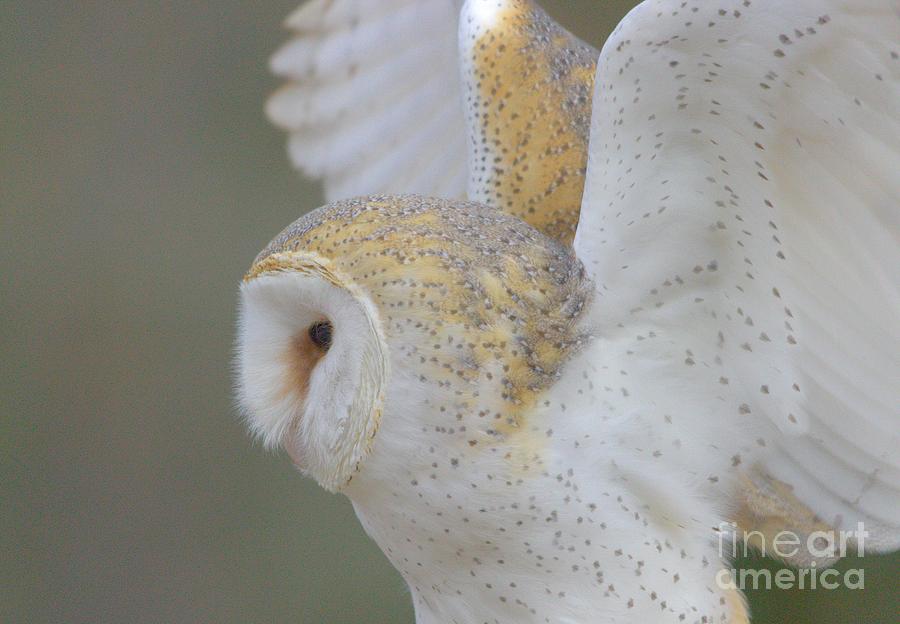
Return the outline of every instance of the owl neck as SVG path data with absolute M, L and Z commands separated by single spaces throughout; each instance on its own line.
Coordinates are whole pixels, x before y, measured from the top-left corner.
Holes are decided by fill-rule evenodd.
M 593 439 L 578 438 L 576 428 L 566 430 L 556 414 L 553 437 L 567 452 L 538 442 L 548 439 L 546 422 L 539 427 L 540 436 L 511 438 L 491 451 L 461 457 L 452 445 L 436 443 L 427 428 L 381 437 L 386 441 L 347 491 L 365 529 L 407 581 L 414 599 L 417 624 L 500 622 L 505 623 L 554 622 L 659 622 L 730 621 L 733 604 L 713 582 L 719 557 L 708 528 L 716 524 L 714 509 L 694 499 L 687 487 L 671 475 L 635 466 L 630 458 Z M 527 456 L 531 464 L 509 461 Z M 393 458 L 417 458 L 401 462 Z

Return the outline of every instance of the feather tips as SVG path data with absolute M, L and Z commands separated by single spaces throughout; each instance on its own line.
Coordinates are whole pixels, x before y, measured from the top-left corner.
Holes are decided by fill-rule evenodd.
M 272 71 L 291 80 L 271 97 L 265 109 L 271 121 L 289 132 L 289 152 L 293 164 L 308 175 L 323 179 L 328 200 L 374 192 L 416 192 L 461 197 L 466 186 L 457 179 L 455 163 L 465 163 L 465 149 L 458 141 L 434 142 L 446 139 L 433 129 L 439 125 L 450 138 L 465 132 L 457 66 L 456 35 L 459 1 L 394 0 L 338 1 L 305 3 L 286 22 L 298 34 L 272 57 Z M 424 171 L 419 168 L 423 144 L 430 150 L 449 151 L 443 161 L 447 166 Z

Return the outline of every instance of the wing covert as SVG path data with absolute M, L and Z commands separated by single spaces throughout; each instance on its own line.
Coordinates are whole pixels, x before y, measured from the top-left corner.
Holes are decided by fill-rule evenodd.
M 568 32 L 531 0 L 467 0 L 461 14 L 460 49 L 469 152 L 469 197 L 518 216 L 554 239 L 571 244 L 577 224 L 584 183 L 590 127 L 591 98 L 598 51 Z

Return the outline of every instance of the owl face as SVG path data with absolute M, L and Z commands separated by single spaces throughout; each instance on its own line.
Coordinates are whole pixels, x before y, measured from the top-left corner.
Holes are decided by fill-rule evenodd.
M 340 490 L 361 470 L 383 422 L 421 437 L 421 443 L 459 445 L 461 452 L 477 452 L 477 447 L 514 435 L 542 392 L 557 378 L 560 368 L 584 340 L 576 326 L 592 290 L 578 261 L 565 249 L 516 218 L 476 204 L 404 196 L 364 198 L 336 203 L 308 214 L 286 229 L 257 257 L 242 285 L 239 342 L 239 395 L 252 427 L 269 445 L 283 445 L 300 468 L 328 490 Z

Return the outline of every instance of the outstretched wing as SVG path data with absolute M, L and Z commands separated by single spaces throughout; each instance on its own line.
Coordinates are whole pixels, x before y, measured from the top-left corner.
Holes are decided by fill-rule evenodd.
M 715 494 L 741 497 L 741 476 L 752 475 L 764 497 L 785 505 L 757 503 L 757 520 L 773 514 L 848 530 L 865 521 L 869 551 L 900 547 L 900 223 L 900 6 L 892 0 L 728 0 L 716 3 L 650 0 L 630 13 L 605 45 L 598 66 L 587 182 L 575 247 L 599 289 L 594 319 L 605 342 L 604 368 L 627 382 L 614 406 L 648 422 L 671 457 Z
M 286 24 L 296 35 L 271 58 L 272 71 L 290 81 L 271 97 L 266 107 L 270 120 L 290 133 L 288 149 L 292 162 L 307 175 L 323 180 L 328 201 L 369 193 L 419 193 L 449 198 L 464 197 L 467 178 L 465 133 L 458 64 L 457 24 L 462 0 L 310 0 L 289 17 Z
M 591 99 L 598 51 L 561 27 L 531 0 L 467 0 L 461 16 L 460 48 L 469 151 L 469 197 L 518 216 L 548 235 L 569 245 L 574 238 L 584 185 L 590 127 Z

